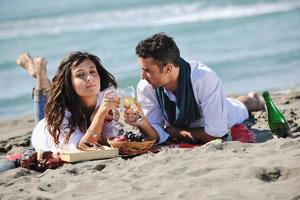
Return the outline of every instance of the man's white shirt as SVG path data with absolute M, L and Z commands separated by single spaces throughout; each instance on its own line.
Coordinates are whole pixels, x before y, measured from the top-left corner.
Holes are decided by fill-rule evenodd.
M 223 86 L 222 82 L 218 76 L 213 70 L 202 64 L 195 61 L 189 62 L 191 69 L 191 73 L 190 77 L 195 98 L 199 108 L 201 118 L 190 124 L 189 123 L 189 128 L 204 127 L 205 132 L 211 136 L 220 137 L 224 136 L 232 126 L 243 121 L 249 117 L 248 112 L 244 104 L 236 99 L 226 98 L 223 91 Z M 165 120 L 156 95 L 155 91 L 149 83 L 145 80 L 142 80 L 138 83 L 137 90 L 138 101 L 142 103 L 143 110 L 153 128 L 155 128 L 159 135 L 159 139 L 158 143 L 163 143 L 168 139 L 169 135 L 165 132 L 164 127 L 170 124 Z M 176 96 L 170 91 L 164 90 L 165 94 L 169 97 L 170 100 L 176 102 Z M 179 91 L 178 95 L 180 95 Z

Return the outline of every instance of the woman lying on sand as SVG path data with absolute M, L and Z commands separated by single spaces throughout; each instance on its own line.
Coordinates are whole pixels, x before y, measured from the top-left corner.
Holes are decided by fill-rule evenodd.
M 17 64 L 21 66 L 33 77 L 37 80 L 36 85 L 33 92 L 35 105 L 35 120 L 37 124 L 32 133 L 32 144 L 36 151 L 50 151 L 55 152 L 66 145 L 72 145 L 81 149 L 86 150 L 90 148 L 96 148 L 100 146 L 99 144 L 107 144 L 106 137 L 113 136 L 113 125 L 111 121 L 113 117 L 110 110 L 119 108 L 120 98 L 111 98 L 111 94 L 115 89 L 117 85 L 113 75 L 106 70 L 97 56 L 83 52 L 73 52 L 66 56 L 59 64 L 58 69 L 51 83 L 48 78 L 46 69 L 47 61 L 45 58 L 33 58 L 27 53 L 21 54 L 17 60 Z

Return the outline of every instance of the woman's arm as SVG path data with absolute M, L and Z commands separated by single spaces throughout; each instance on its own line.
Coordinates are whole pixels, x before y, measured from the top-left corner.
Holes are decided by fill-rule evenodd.
M 102 136 L 103 127 L 110 110 L 117 109 L 119 106 L 120 100 L 116 98 L 112 99 L 107 97 L 109 96 L 110 91 L 104 94 L 104 98 L 99 107 L 95 112 L 94 116 L 92 117 L 90 126 L 89 127 L 84 135 L 80 141 L 78 145 L 78 148 L 85 150 L 87 147 L 87 143 L 93 144 L 97 144 L 99 142 L 102 144 L 107 144 L 107 143 L 106 139 Z

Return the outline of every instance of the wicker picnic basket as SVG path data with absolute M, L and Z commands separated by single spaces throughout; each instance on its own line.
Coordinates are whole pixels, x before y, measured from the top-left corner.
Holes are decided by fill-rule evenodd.
M 155 142 L 154 140 L 152 141 L 135 142 L 121 141 L 114 141 L 113 138 L 108 138 L 108 140 L 107 140 L 110 146 L 114 148 L 118 148 L 121 155 L 135 155 L 140 154 L 147 153 Z

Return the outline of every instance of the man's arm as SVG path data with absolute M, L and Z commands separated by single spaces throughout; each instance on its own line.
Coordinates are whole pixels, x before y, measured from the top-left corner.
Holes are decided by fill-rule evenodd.
M 192 143 L 203 144 L 215 139 L 219 138 L 218 137 L 214 137 L 206 133 L 202 127 L 196 128 L 181 128 L 174 126 L 170 125 L 172 126 L 169 126 L 165 129 L 172 139 L 179 141 L 183 141 L 188 143 Z
M 136 102 L 136 110 L 129 108 L 131 107 L 127 104 L 124 105 L 125 110 L 124 113 L 124 121 L 129 124 L 138 128 L 140 132 L 145 134 L 149 140 L 154 140 L 157 142 L 159 139 L 159 133 L 153 128 L 148 120 L 145 116 L 142 109 L 141 104 L 138 102 Z
M 141 104 L 142 109 L 140 113 L 138 114 L 141 116 L 145 116 L 147 120 L 148 124 L 145 126 L 140 127 L 138 126 L 141 131 L 142 132 L 147 134 L 148 132 L 146 131 L 150 131 L 151 135 L 154 130 L 157 136 L 157 143 L 163 143 L 167 140 L 169 136 L 165 131 L 163 126 L 164 124 L 164 117 L 162 113 L 161 109 L 158 103 L 155 92 L 154 90 L 146 80 L 141 80 L 138 85 L 137 88 L 137 94 L 138 100 Z
M 225 98 L 222 86 L 222 82 L 215 72 L 212 71 L 203 66 L 199 68 L 199 63 L 196 64 L 195 69 L 191 75 L 191 80 L 194 94 L 196 98 L 196 101 L 201 111 L 201 122 L 199 121 L 191 124 L 191 126 L 182 128 L 183 127 L 177 127 L 173 125 L 169 126 L 165 129 L 168 134 L 170 134 L 170 137 L 183 141 L 191 143 L 206 143 L 210 141 L 218 138 L 222 138 L 228 131 L 228 126 L 227 109 L 225 103 Z
M 148 136 L 149 140 L 155 140 L 156 142 L 157 143 L 159 139 L 159 135 L 157 131 L 154 129 L 146 118 L 142 118 L 137 124 L 138 129 L 139 127 L 140 132 L 146 134 Z
M 197 102 L 201 111 L 201 119 L 202 123 L 197 127 L 203 127 L 202 131 L 192 130 L 193 134 L 199 133 L 199 137 L 203 139 L 203 142 L 207 142 L 213 139 L 222 138 L 228 131 L 228 112 L 222 82 L 216 73 L 203 67 L 204 71 L 198 70 L 194 70 L 191 76 L 193 91 L 196 97 Z M 198 126 L 194 123 L 191 127 L 195 128 Z

